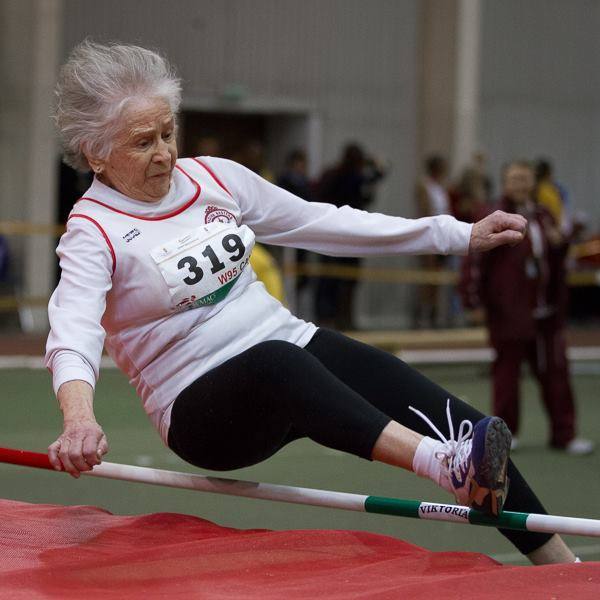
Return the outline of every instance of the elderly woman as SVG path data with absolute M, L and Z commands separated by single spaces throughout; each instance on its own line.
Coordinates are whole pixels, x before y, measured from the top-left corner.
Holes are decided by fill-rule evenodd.
M 296 318 L 259 284 L 248 261 L 255 241 L 294 246 L 331 255 L 348 256 L 475 252 L 521 241 L 526 223 L 522 217 L 498 212 L 471 226 L 447 216 L 411 220 L 303 201 L 231 161 L 207 157 L 178 159 L 176 137 L 180 84 L 164 58 L 141 47 L 84 43 L 75 49 L 60 73 L 56 119 L 67 165 L 96 174 L 90 189 L 74 206 L 57 250 L 63 275 L 49 303 L 50 330 L 46 360 L 64 418 L 64 433 L 48 448 L 51 463 L 76 477 L 99 464 L 109 445 L 91 407 L 103 345 L 137 390 L 147 413 L 165 443 L 182 458 L 196 466 L 220 471 L 262 462 L 292 440 L 306 436 L 323 445 L 411 470 L 448 490 L 461 502 L 495 514 L 502 508 L 544 513 L 542 506 L 508 458 L 510 435 L 502 420 L 481 415 L 392 356 Z M 505 535 L 535 562 L 574 561 L 574 556 L 556 535 L 505 531 Z M 442 441 L 425 436 L 431 425 Z M 505 500 L 508 470 L 512 488 Z M 448 440 L 438 429 L 449 431 Z

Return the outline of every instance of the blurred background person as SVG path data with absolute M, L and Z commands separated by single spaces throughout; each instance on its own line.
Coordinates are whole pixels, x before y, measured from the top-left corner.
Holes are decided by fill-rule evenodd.
M 250 257 L 250 263 L 257 277 L 265 286 L 268 293 L 285 305 L 285 294 L 282 274 L 278 264 L 274 257 L 268 252 L 264 245 L 259 244 L 255 244 L 254 249 Z
M 281 271 L 282 255 L 282 249 L 257 243 L 250 261 L 258 279 L 263 283 L 270 294 L 282 302 L 285 301 L 283 279 Z M 234 156 L 233 160 L 243 165 L 270 182 L 274 182 L 274 176 L 266 161 L 263 144 L 258 140 L 254 139 L 245 142 Z
M 0 285 L 4 285 L 8 281 L 9 275 L 10 253 L 9 247 L 5 236 L 0 234 Z
M 450 198 L 447 187 L 448 162 L 442 155 L 434 154 L 427 157 L 424 162 L 424 173 L 417 183 L 416 193 L 417 215 L 422 217 L 451 214 Z M 417 303 L 415 319 L 416 328 L 430 328 L 445 327 L 449 325 L 450 303 L 450 298 L 444 286 L 436 284 L 428 284 L 419 286 L 417 294 Z M 440 255 L 419 257 L 419 263 L 422 269 L 431 272 L 440 271 L 451 266 L 447 256 Z
M 563 245 L 563 252 L 562 261 L 557 261 L 557 268 L 561 268 L 562 276 L 556 279 L 557 291 L 563 300 L 564 310 L 567 314 L 567 307 L 574 320 L 585 320 L 598 311 L 593 309 L 599 305 L 596 292 L 592 286 L 577 286 L 569 289 L 567 279 L 568 271 L 586 267 L 586 261 L 581 262 L 580 254 L 587 252 L 586 245 L 579 245 L 570 253 L 574 243 L 581 242 L 589 217 L 583 213 L 576 211 L 574 204 L 565 185 L 556 179 L 553 163 L 548 159 L 542 158 L 537 161 L 535 166 L 536 176 L 536 184 L 535 197 L 537 202 L 548 210 L 553 217 L 557 230 L 556 237 L 562 239 Z
M 493 181 L 488 169 L 488 160 L 485 152 L 478 150 L 473 153 L 471 168 L 477 173 L 483 185 L 486 202 L 491 200 L 493 193 Z
M 441 155 L 435 154 L 426 158 L 424 162 L 424 174 L 417 184 L 417 204 L 419 216 L 433 216 L 450 213 L 450 201 L 447 188 L 448 164 L 447 160 Z
M 460 286 L 465 306 L 471 309 L 484 308 L 490 343 L 496 354 L 493 366 L 493 413 L 503 418 L 513 433 L 513 449 L 519 446 L 520 391 L 521 365 L 526 360 L 540 385 L 542 399 L 550 420 L 550 447 L 574 454 L 586 454 L 593 451 L 593 443 L 589 440 L 577 438 L 575 434 L 575 406 L 568 365 L 565 334 L 566 300 L 563 294 L 565 244 L 550 213 L 534 200 L 535 178 L 533 166 L 525 161 L 512 161 L 502 171 L 502 196 L 495 207 L 484 209 L 478 217 L 498 209 L 523 215 L 528 219 L 528 236 L 522 244 L 490 252 L 487 256 L 470 257 L 464 260 Z
M 310 181 L 308 176 L 306 152 L 300 148 L 296 148 L 289 152 L 286 157 L 284 168 L 277 179 L 277 185 L 299 197 L 308 200 L 312 200 L 312 194 Z
M 451 214 L 459 220 L 466 222 L 474 222 L 478 214 L 482 212 L 491 200 L 492 183 L 491 178 L 487 172 L 485 155 L 481 152 L 476 152 L 473 156 L 471 163 L 465 167 L 456 181 L 449 191 Z M 463 326 L 481 326 L 483 322 L 483 311 L 464 311 L 459 293 L 454 288 L 450 295 L 451 319 L 453 324 L 459 324 Z M 460 260 L 456 257 L 446 257 L 447 267 L 455 270 L 459 270 Z
M 571 210 L 570 210 L 568 194 L 566 188 L 557 182 L 554 178 L 554 170 L 551 162 L 546 159 L 539 159 L 535 166 L 536 183 L 535 196 L 536 201 L 542 206 L 548 210 L 561 232 L 569 234 L 572 228 Z
M 492 189 L 491 180 L 486 171 L 485 162 L 485 156 L 480 152 L 476 152 L 473 157 L 472 163 L 463 169 L 459 177 L 449 192 L 449 196 L 451 212 L 459 221 L 472 222 L 476 215 L 490 202 Z
M 232 159 L 246 167 L 270 182 L 274 182 L 275 178 L 273 173 L 266 160 L 263 142 L 257 139 L 253 139 L 245 142 L 239 150 L 234 155 Z
M 295 148 L 289 152 L 286 158 L 284 168 L 277 179 L 277 185 L 295 195 L 308 201 L 313 201 L 313 192 L 308 174 L 308 167 L 307 156 L 305 150 L 300 148 Z M 296 275 L 296 292 L 299 293 L 308 287 L 311 280 L 304 272 L 304 268 L 311 260 L 311 252 L 304 250 L 298 248 L 295 252 L 295 262 L 299 272 Z M 317 260 L 316 255 L 312 255 L 315 261 Z
M 221 141 L 217 137 L 210 135 L 206 135 L 199 138 L 196 144 L 195 156 L 202 156 L 223 157 L 223 153 Z
M 381 163 L 368 155 L 360 144 L 354 142 L 347 144 L 344 148 L 339 162 L 331 168 L 325 170 L 321 176 L 317 188 L 317 200 L 340 207 L 346 205 L 357 209 L 366 210 L 374 201 L 376 185 L 385 177 L 387 170 Z M 316 289 L 315 306 L 316 321 L 322 326 L 332 327 L 341 330 L 357 329 L 353 318 L 354 310 L 354 297 L 357 281 L 357 275 L 351 272 L 347 278 L 321 276 L 318 280 Z M 328 267 L 352 267 L 358 270 L 362 259 L 353 257 L 336 257 L 319 255 L 320 265 Z
M 8 242 L 5 236 L 0 234 L 0 297 L 6 297 L 17 292 L 11 272 L 11 254 Z M 0 311 L 0 327 L 6 327 L 8 323 L 12 320 L 10 313 Z

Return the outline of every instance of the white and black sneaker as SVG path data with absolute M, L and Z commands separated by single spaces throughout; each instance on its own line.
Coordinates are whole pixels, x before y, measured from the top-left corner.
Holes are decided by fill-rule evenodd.
M 449 484 L 446 488 L 452 491 L 458 503 L 497 517 L 502 510 L 509 486 L 509 480 L 507 476 L 507 467 L 511 444 L 511 433 L 504 421 L 498 417 L 486 417 L 477 422 L 474 427 L 468 419 L 461 422 L 456 440 L 450 413 L 450 400 L 446 410 L 449 424 L 450 438 L 446 438 L 432 422 L 421 412 L 411 407 L 410 409 L 424 419 L 440 438 L 442 442 L 435 455 L 441 462 L 443 473 Z

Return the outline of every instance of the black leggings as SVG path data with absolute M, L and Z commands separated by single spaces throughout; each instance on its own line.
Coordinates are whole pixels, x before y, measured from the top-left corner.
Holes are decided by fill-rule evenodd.
M 249 466 L 265 460 L 291 441 L 307 436 L 320 444 L 370 460 L 373 447 L 382 430 L 392 419 L 421 434 L 435 436 L 426 423 L 407 408 L 411 405 L 426 414 L 445 436 L 449 435 L 445 410 L 447 397 L 451 399 L 451 410 L 455 431 L 464 418 L 477 423 L 484 415 L 446 391 L 392 355 L 329 330 L 320 329 L 305 349 L 284 341 L 263 341 L 206 373 L 179 394 L 173 405 L 168 443 L 171 449 L 187 462 L 205 469 L 228 470 Z M 507 472 L 511 482 L 505 510 L 546 513 L 545 509 L 511 461 Z M 547 534 L 500 530 L 525 555 L 538 548 L 552 536 Z

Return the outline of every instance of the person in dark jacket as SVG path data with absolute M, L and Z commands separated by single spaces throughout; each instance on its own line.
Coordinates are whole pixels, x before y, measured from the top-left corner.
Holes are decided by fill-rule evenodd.
M 356 209 L 365 210 L 373 203 L 376 184 L 386 176 L 386 169 L 376 161 L 367 155 L 362 147 L 355 143 L 349 143 L 344 149 L 341 160 L 322 174 L 317 189 L 318 201 L 329 203 L 339 207 L 346 205 Z M 348 277 L 321 277 L 317 284 L 315 303 L 316 320 L 320 325 L 333 327 L 340 330 L 351 330 L 356 328 L 353 317 L 354 307 L 354 296 L 357 280 L 352 272 Z M 362 259 L 355 257 L 343 257 L 319 256 L 320 263 L 326 267 L 338 267 L 359 269 Z
M 495 249 L 486 255 L 466 259 L 463 264 L 460 289 L 465 307 L 472 309 L 484 308 L 490 342 L 496 354 L 493 366 L 493 412 L 505 420 L 513 435 L 513 448 L 518 445 L 520 399 L 519 390 L 521 364 L 526 360 L 539 383 L 544 404 L 550 420 L 550 446 L 575 454 L 587 454 L 593 450 L 593 442 L 575 437 L 575 407 L 566 354 L 565 328 L 566 322 L 566 288 L 563 284 L 565 275 L 564 264 L 568 244 L 548 210 L 533 200 L 535 181 L 533 168 L 526 161 L 514 161 L 505 167 L 503 173 L 503 194 L 496 207 L 485 208 L 482 214 L 498 209 L 523 215 L 528 219 L 528 237 L 522 244 Z
M 308 175 L 308 162 L 306 152 L 300 148 L 296 148 L 289 152 L 286 158 L 284 171 L 278 176 L 277 185 L 295 195 L 308 201 L 314 201 L 313 194 L 312 185 Z M 308 250 L 296 249 L 296 264 L 300 272 L 296 277 L 296 292 L 298 293 L 309 285 L 311 281 L 304 271 L 306 267 L 311 261 L 311 254 Z

